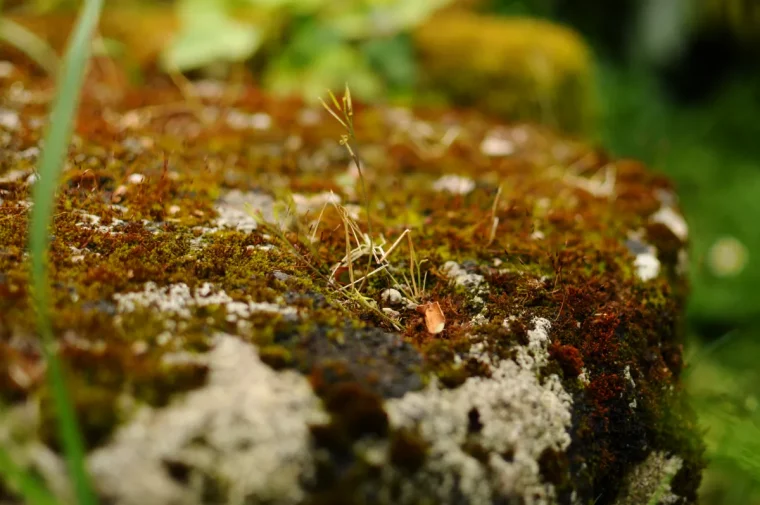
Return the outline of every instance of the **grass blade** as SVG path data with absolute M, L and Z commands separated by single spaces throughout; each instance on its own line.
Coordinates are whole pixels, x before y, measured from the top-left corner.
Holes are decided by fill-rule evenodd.
M 10 455 L 5 449 L 0 447 L 0 473 L 10 489 L 19 494 L 27 505 L 57 505 L 55 498 L 47 491 L 43 484 L 36 479 L 28 472 L 14 463 Z
M 45 40 L 23 26 L 9 19 L 0 18 L 0 39 L 23 52 L 50 75 L 55 75 L 58 65 L 58 58 L 54 50 L 49 46 Z
M 38 169 L 39 178 L 33 189 L 33 203 L 29 228 L 29 247 L 31 259 L 31 276 L 33 299 L 36 312 L 38 331 L 43 340 L 43 347 L 48 368 L 47 376 L 57 414 L 60 434 L 76 497 L 80 505 L 96 505 L 96 500 L 85 467 L 85 452 L 74 409 L 66 387 L 62 364 L 57 357 L 49 309 L 47 269 L 47 256 L 49 244 L 49 230 L 61 168 L 67 153 L 91 47 L 91 38 L 98 23 L 102 7 L 102 0 L 86 0 L 81 10 L 67 48 L 58 77 L 56 97 L 52 105 L 49 124 L 44 139 L 44 145 Z

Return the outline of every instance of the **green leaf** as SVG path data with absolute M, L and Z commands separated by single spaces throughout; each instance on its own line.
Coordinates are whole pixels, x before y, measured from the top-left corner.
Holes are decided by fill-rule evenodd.
M 362 45 L 361 49 L 372 68 L 387 81 L 390 87 L 395 90 L 402 90 L 407 91 L 413 87 L 417 78 L 417 68 L 411 42 L 407 34 L 386 38 L 378 38 L 369 40 Z
M 308 101 L 316 103 L 317 98 L 323 95 L 325 89 L 339 89 L 344 87 L 347 82 L 353 93 L 365 100 L 375 99 L 383 94 L 383 84 L 379 77 L 374 73 L 361 53 L 347 45 L 337 44 L 330 47 L 325 47 L 306 68 L 290 66 L 287 61 L 279 61 L 269 68 L 265 80 L 266 87 L 280 94 L 298 94 L 302 96 Z
M 356 2 L 351 7 L 336 3 L 327 3 L 325 7 L 325 23 L 346 37 L 354 39 L 364 39 L 372 37 L 393 35 L 409 29 L 422 23 L 438 10 L 452 2 L 452 0 L 429 0 L 425 1 L 395 0 L 368 0 L 364 2 Z
M 252 56 L 262 43 L 263 35 L 261 29 L 253 25 L 240 22 L 230 16 L 224 3 L 211 0 L 184 0 L 178 5 L 179 15 L 182 25 L 180 31 L 162 56 L 162 62 L 165 68 L 180 71 L 199 68 L 217 61 L 242 61 Z

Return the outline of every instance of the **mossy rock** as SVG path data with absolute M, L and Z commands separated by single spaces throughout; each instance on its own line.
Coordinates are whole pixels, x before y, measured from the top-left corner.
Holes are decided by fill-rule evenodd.
M 703 464 L 701 441 L 683 392 L 680 317 L 685 290 L 684 265 L 685 228 L 670 183 L 635 161 L 612 159 L 602 151 L 529 124 L 497 123 L 475 112 L 392 109 L 354 105 L 358 151 L 371 197 L 372 244 L 386 251 L 407 230 L 420 264 L 411 287 L 408 242 L 404 239 L 358 293 L 340 285 L 340 260 L 368 228 L 359 177 L 340 142 L 341 128 L 326 111 L 213 82 L 196 82 L 192 98 L 166 83 L 109 93 L 104 82 L 89 80 L 56 201 L 49 269 L 54 329 L 87 445 L 89 467 L 103 503 L 152 505 L 216 503 L 289 504 L 625 504 L 651 496 L 664 482 L 662 503 L 694 504 Z M 52 84 L 30 80 L 19 68 L 5 62 L 1 78 L 0 141 L 0 397 L 7 408 L 0 424 L 2 445 L 66 497 L 57 433 L 28 291 L 27 215 Z M 446 319 L 443 330 L 431 335 L 426 318 L 436 306 Z M 351 261 L 355 277 L 367 271 L 366 254 Z M 3 500 L 13 502 L 13 490 L 0 489 Z
M 458 8 L 440 13 L 418 28 L 413 35 L 423 75 L 423 89 L 425 93 L 441 93 L 447 99 L 457 105 L 474 107 L 503 119 L 539 121 L 569 132 L 589 132 L 593 124 L 595 113 L 594 69 L 590 49 L 578 34 L 571 29 L 546 20 L 524 17 L 495 17 Z

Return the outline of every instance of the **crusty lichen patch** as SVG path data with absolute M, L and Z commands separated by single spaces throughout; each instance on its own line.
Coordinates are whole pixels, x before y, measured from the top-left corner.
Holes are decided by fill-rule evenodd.
M 117 431 L 111 444 L 94 452 L 89 459 L 89 467 L 96 483 L 108 497 L 123 505 L 151 505 L 255 502 L 260 503 L 297 504 L 304 498 L 303 485 L 314 479 L 314 464 L 309 452 L 310 439 L 308 424 L 325 422 L 327 416 L 307 380 L 295 371 L 276 372 L 262 362 L 251 345 L 229 335 L 221 334 L 215 336 L 215 346 L 207 357 L 210 374 L 206 384 L 169 407 L 161 410 L 139 412 L 131 422 Z
M 426 462 L 413 476 L 403 475 L 390 468 L 388 472 L 402 490 L 398 503 L 413 503 L 421 491 L 442 504 L 458 502 L 460 496 L 467 496 L 470 503 L 482 505 L 521 497 L 527 504 L 553 504 L 557 497 L 553 481 L 544 478 L 540 462 L 546 454 L 563 454 L 571 443 L 570 434 L 572 399 L 564 389 L 558 375 L 552 374 L 541 382 L 536 373 L 548 361 L 549 321 L 537 319 L 530 331 L 528 345 L 516 347 L 517 361 L 505 359 L 493 364 L 490 356 L 471 349 L 474 356 L 487 362 L 488 377 L 470 377 L 457 389 L 445 389 L 435 382 L 422 391 L 410 393 L 386 405 L 392 427 L 416 430 L 429 448 Z
M 603 152 L 528 124 L 497 124 L 475 113 L 355 107 L 356 131 L 373 209 L 366 216 L 358 172 L 337 140 L 342 132 L 328 115 L 293 101 L 272 99 L 249 87 L 236 94 L 199 92 L 191 105 L 173 86 L 158 81 L 150 88 L 124 89 L 116 101 L 85 95 L 57 200 L 49 259 L 55 331 L 101 493 L 119 503 L 248 499 L 256 503 L 482 503 L 513 500 L 522 503 L 614 503 L 631 473 L 656 452 L 682 460 L 670 489 L 684 503 L 693 503 L 702 465 L 702 449 L 679 382 L 682 365 L 679 319 L 685 288 L 682 260 L 686 237 L 669 182 L 635 161 L 611 159 Z M 31 81 L 20 67 L 0 78 L 2 160 L 0 186 L 0 399 L 36 414 L 26 437 L 56 453 L 59 448 L 27 287 L 26 218 L 50 83 Z M 354 291 L 345 287 L 352 273 L 340 264 L 348 249 L 367 248 L 368 219 L 372 219 L 373 244 L 386 249 L 410 229 L 380 270 Z M 437 301 L 446 319 L 444 331 L 432 336 L 415 305 Z M 366 254 L 351 263 L 356 278 L 366 274 Z M 418 262 L 410 261 L 410 237 Z M 357 228 L 347 232 L 348 215 Z M 146 448 L 144 462 L 134 449 Z
M 651 454 L 628 475 L 620 498 L 616 501 L 614 505 L 633 505 L 653 503 L 667 505 L 683 503 L 684 499 L 673 493 L 670 486 L 671 480 L 683 465 L 683 461 L 677 456 L 668 456 L 660 451 Z

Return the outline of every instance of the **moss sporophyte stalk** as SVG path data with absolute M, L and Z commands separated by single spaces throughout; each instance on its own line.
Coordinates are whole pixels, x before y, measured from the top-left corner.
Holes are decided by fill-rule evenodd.
M 189 106 L 174 83 L 163 81 L 109 95 L 95 79 L 82 101 L 59 190 L 53 202 L 49 260 L 51 322 L 60 355 L 69 367 L 73 406 L 82 425 L 88 465 L 99 493 L 119 501 L 139 503 L 194 502 L 356 503 L 382 489 L 376 503 L 488 503 L 513 500 L 541 504 L 580 502 L 625 503 L 628 475 L 672 476 L 665 499 L 693 504 L 703 462 L 694 420 L 682 395 L 681 308 L 687 283 L 678 262 L 686 240 L 658 218 L 666 208 L 677 214 L 671 183 L 636 161 L 620 159 L 532 124 L 496 122 L 474 111 L 370 107 L 351 99 L 350 91 L 315 108 L 294 99 L 275 99 L 246 86 L 232 100 L 221 83 L 189 83 L 199 103 Z M 43 380 L 24 253 L 31 174 L 37 158 L 49 85 L 32 79 L 19 65 L 2 83 L 5 111 L 18 119 L 0 135 L 8 161 L 0 169 L 0 360 L 0 398 L 17 415 L 32 401 L 41 406 L 25 432 L 31 442 L 60 450 L 50 389 Z

